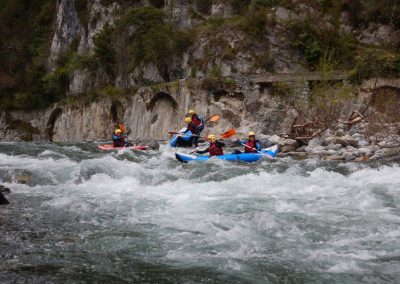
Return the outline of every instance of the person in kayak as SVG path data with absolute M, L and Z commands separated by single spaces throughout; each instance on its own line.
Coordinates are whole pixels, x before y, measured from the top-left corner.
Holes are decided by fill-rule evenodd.
M 259 141 L 257 139 L 256 141 L 256 136 L 254 132 L 252 131 L 251 130 L 248 134 L 248 140 L 246 141 L 242 141 L 239 139 L 236 140 L 236 142 L 241 143 L 239 144 L 245 145 L 244 152 L 247 153 L 256 153 L 260 151 L 261 151 L 261 146 Z M 242 152 L 238 150 L 237 150 L 233 153 L 237 154 L 241 154 Z
M 122 133 L 121 129 L 115 129 L 112 139 L 113 141 L 113 147 L 124 147 L 126 145 L 125 138 L 125 137 Z
M 177 139 L 177 147 L 192 147 L 194 136 L 191 136 L 189 140 L 187 141 L 184 140 L 182 136 L 184 134 L 190 131 L 193 135 L 196 130 L 195 126 L 190 122 L 192 121 L 190 117 L 186 117 L 184 120 L 188 125 L 186 131 L 180 134 Z
M 207 149 L 195 151 L 200 154 L 209 153 L 211 157 L 213 156 L 217 156 L 224 155 L 223 148 L 225 145 L 226 144 L 221 141 L 217 140 L 216 136 L 212 134 L 208 136 L 208 138 L 210 142 L 209 146 L 206 148 Z
M 194 131 L 192 131 L 195 136 L 193 136 L 193 141 L 192 141 L 196 148 L 197 146 L 198 148 L 198 141 L 201 133 L 204 129 L 205 126 L 204 121 L 200 116 L 196 114 L 195 110 L 191 109 L 192 110 L 189 110 L 188 114 L 191 119 L 191 121 L 190 123 L 193 128 Z

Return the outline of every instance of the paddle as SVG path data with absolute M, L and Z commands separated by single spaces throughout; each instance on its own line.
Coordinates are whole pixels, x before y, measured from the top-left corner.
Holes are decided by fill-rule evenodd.
M 220 118 L 220 116 L 216 114 L 214 115 L 213 115 L 206 120 L 206 123 L 213 122 L 215 122 L 219 120 Z
M 236 130 L 235 129 L 231 129 L 226 132 L 220 135 L 220 139 L 225 139 L 235 135 L 236 134 Z M 175 132 L 169 131 L 168 133 L 171 135 L 179 134 L 184 135 L 184 133 Z M 192 134 L 190 135 L 193 136 L 204 138 L 207 138 L 207 136 L 203 136 Z
M 236 142 L 250 149 L 258 151 L 257 152 L 257 153 L 267 156 L 269 158 L 274 159 L 275 157 L 276 156 L 272 156 L 268 153 L 265 153 L 254 148 L 247 145 L 246 144 L 236 140 Z M 261 149 L 265 151 L 272 149 L 271 148 L 275 146 L 270 146 L 272 147 Z
M 215 122 L 219 120 L 220 118 L 220 116 L 216 114 L 214 115 L 213 115 L 206 120 L 206 123 L 213 122 Z M 182 134 L 175 131 L 169 131 L 168 133 L 171 135 L 180 134 Z M 194 134 L 191 136 L 196 136 L 198 135 L 194 135 Z

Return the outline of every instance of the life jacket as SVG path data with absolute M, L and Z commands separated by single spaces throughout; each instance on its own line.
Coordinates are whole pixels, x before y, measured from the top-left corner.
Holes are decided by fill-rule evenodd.
M 196 125 L 195 124 L 191 122 L 191 123 L 188 124 L 187 129 L 193 133 L 193 134 L 196 133 Z
M 200 126 L 204 127 L 203 126 L 203 121 L 201 117 L 196 114 L 193 114 L 192 117 L 192 122 L 196 128 Z
M 223 151 L 222 147 L 218 146 L 217 147 L 217 143 L 210 143 L 209 148 L 209 152 L 210 156 L 217 156 L 225 154 L 223 152 Z
M 119 137 L 116 135 L 114 135 L 113 138 L 113 147 L 124 147 L 125 145 L 125 140 L 123 136 Z
M 249 140 L 245 143 L 247 144 L 245 145 L 249 147 L 245 147 L 245 152 L 248 153 L 255 153 L 257 152 L 256 148 L 256 144 L 260 142 L 257 140 L 252 140 L 254 141 Z M 253 148 L 255 149 L 252 149 Z

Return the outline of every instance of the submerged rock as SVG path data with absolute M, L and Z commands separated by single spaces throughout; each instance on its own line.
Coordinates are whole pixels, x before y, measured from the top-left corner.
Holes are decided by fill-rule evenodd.
M 159 144 L 157 140 L 153 139 L 136 139 L 132 141 L 135 145 L 145 145 L 149 146 L 149 149 L 156 150 L 158 150 L 160 145 Z
M 0 205 L 4 205 L 9 204 L 9 202 L 0 191 Z
M 10 189 L 2 185 L 0 185 L 0 193 L 10 193 L 11 192 Z

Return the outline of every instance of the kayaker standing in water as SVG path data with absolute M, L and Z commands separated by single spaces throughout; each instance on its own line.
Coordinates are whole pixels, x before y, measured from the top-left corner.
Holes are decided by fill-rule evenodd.
M 223 150 L 223 146 L 224 148 L 226 144 L 221 141 L 217 140 L 216 136 L 212 134 L 208 136 L 208 138 L 210 142 L 209 146 L 206 148 L 207 149 L 195 151 L 200 154 L 209 153 L 211 157 L 214 156 L 219 156 L 224 154 Z
M 248 134 L 248 140 L 246 141 L 242 141 L 239 139 L 238 139 L 235 141 L 245 146 L 244 151 L 246 153 L 256 153 L 260 151 L 261 151 L 261 147 L 260 143 L 256 138 L 255 132 L 251 131 Z M 238 154 L 242 153 L 241 151 L 237 150 L 233 153 Z
M 190 110 L 189 110 L 188 114 L 191 119 L 190 125 L 194 131 L 192 131 L 195 136 L 193 136 L 193 141 L 192 141 L 196 148 L 197 146 L 198 148 L 198 143 L 199 137 L 205 126 L 204 121 L 200 116 L 196 114 L 196 112 L 192 109 Z M 189 129 L 189 124 L 188 127 Z
M 113 147 L 124 147 L 126 145 L 125 138 L 125 137 L 122 133 L 121 129 L 117 129 L 119 128 L 115 129 L 114 133 L 112 137 L 113 143 Z

